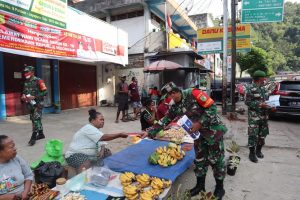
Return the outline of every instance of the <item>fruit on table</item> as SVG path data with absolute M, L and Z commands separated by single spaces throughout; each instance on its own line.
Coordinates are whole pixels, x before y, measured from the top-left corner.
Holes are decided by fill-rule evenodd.
M 150 163 L 155 165 L 158 164 L 158 159 L 159 161 L 160 154 L 159 154 L 155 152 L 150 155 L 148 160 L 149 162 Z
M 164 131 L 164 137 L 174 138 L 178 139 L 182 139 L 186 133 L 184 129 L 180 127 L 181 128 L 172 128 Z
M 136 179 L 139 184 L 139 186 L 143 188 L 149 186 L 150 184 L 150 182 L 151 180 L 149 175 L 143 173 L 143 174 L 138 175 L 137 174 Z
M 120 181 L 122 176 L 122 181 L 126 181 L 131 180 L 131 182 L 127 185 L 122 184 L 123 186 L 123 192 L 125 197 L 129 200 L 149 200 L 158 199 L 159 195 L 167 188 L 171 186 L 172 182 L 171 180 L 167 180 L 161 179 L 157 177 L 151 177 L 147 174 L 142 174 L 134 175 L 134 174 L 130 172 L 126 172 L 120 175 Z
M 142 139 L 140 137 L 136 136 L 132 136 L 131 138 L 131 142 L 135 144 L 136 143 L 140 141 Z
M 170 187 L 172 183 L 172 181 L 170 180 L 166 181 L 166 180 L 155 177 L 155 178 L 152 179 L 151 186 L 154 190 L 161 191 L 161 192 L 166 188 Z
M 139 192 L 138 194 L 139 190 L 138 187 L 133 185 L 128 185 L 123 187 L 123 192 L 126 198 L 130 200 L 134 200 L 138 198 Z
M 167 148 L 166 146 L 163 147 L 161 146 L 157 148 L 155 152 L 150 155 L 148 160 L 150 164 L 156 165 L 157 164 L 158 164 L 163 167 L 167 167 L 176 164 L 178 160 L 182 160 L 185 155 L 185 153 L 181 148 L 181 146 L 174 143 L 169 143 Z
M 130 185 L 132 182 L 136 180 L 136 179 L 135 175 L 131 172 L 126 172 L 122 174 L 121 173 L 120 178 L 121 184 L 124 186 Z

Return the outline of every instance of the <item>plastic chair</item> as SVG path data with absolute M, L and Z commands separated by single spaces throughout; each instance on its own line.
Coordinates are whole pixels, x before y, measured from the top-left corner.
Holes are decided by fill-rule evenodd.
M 35 169 L 39 164 L 41 161 L 46 162 L 56 161 L 60 162 L 63 165 L 65 161 L 63 154 L 63 149 L 64 143 L 60 140 L 56 139 L 52 139 L 48 141 L 47 142 L 45 146 L 45 152 L 39 160 L 32 163 L 31 168 L 31 169 Z

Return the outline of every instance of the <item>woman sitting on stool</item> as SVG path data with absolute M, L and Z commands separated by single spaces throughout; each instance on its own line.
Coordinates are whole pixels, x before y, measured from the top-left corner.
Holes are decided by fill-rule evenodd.
M 106 148 L 101 151 L 103 155 L 99 155 L 99 151 L 102 147 L 102 141 L 108 141 L 113 140 L 117 138 L 126 138 L 129 136 L 125 133 L 105 134 L 98 129 L 103 128 L 104 124 L 104 118 L 102 114 L 94 109 L 89 109 L 89 124 L 87 124 L 77 131 L 73 137 L 72 141 L 65 155 L 68 165 L 76 169 L 77 173 L 80 173 L 83 169 L 87 169 L 91 167 L 95 163 L 100 160 L 106 157 L 111 155 L 110 150 Z

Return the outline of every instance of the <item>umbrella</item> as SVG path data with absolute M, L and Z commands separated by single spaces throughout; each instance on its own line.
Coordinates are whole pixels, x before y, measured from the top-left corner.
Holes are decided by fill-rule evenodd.
M 170 70 L 175 69 L 182 68 L 182 66 L 176 63 L 170 61 L 164 60 L 159 60 L 161 61 L 157 61 L 150 64 L 149 66 L 145 67 L 144 71 L 157 71 Z

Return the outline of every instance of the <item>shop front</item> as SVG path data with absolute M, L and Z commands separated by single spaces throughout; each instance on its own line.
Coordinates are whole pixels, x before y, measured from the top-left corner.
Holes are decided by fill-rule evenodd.
M 66 29 L 59 28 L 52 26 L 1 10 L 0 15 L 1 20 L 0 30 L 0 119 L 4 119 L 7 117 L 27 114 L 26 107 L 20 100 L 23 82 L 22 71 L 25 65 L 31 65 L 35 67 L 35 75 L 44 80 L 48 89 L 48 93 L 44 100 L 45 106 L 43 111 L 47 113 L 58 112 L 62 109 L 69 109 L 97 105 L 99 102 L 99 95 L 104 82 L 102 78 L 104 73 L 101 68 L 105 65 L 110 64 L 114 66 L 124 65 L 128 64 L 128 37 L 127 33 L 111 25 L 83 13 L 72 8 L 68 7 L 66 13 Z M 83 24 L 79 28 L 78 23 Z

